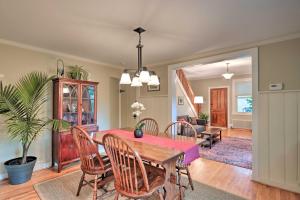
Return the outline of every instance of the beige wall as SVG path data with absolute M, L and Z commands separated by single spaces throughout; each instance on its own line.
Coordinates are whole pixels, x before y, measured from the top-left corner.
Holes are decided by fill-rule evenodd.
M 149 69 L 155 71 L 158 76 L 159 76 L 160 80 L 160 91 L 153 91 L 149 92 L 147 91 L 147 87 L 145 84 L 140 90 L 140 96 L 143 97 L 156 96 L 163 95 L 167 95 L 168 93 L 168 71 L 167 66 L 163 67 L 154 67 Z
M 167 107 L 168 83 L 168 72 L 167 67 L 154 67 L 149 69 L 155 71 L 160 78 L 160 91 L 155 91 L 147 92 L 147 86 L 145 85 L 139 89 L 136 89 L 130 86 L 126 85 L 122 85 L 121 88 L 125 90 L 121 95 L 121 110 L 122 108 L 121 115 L 121 127 L 133 127 L 137 121 L 132 118 L 132 110 L 130 106 L 135 100 L 139 101 L 139 102 L 143 103 L 147 110 L 142 111 L 140 118 L 151 117 L 157 120 L 158 124 L 159 124 L 160 130 L 163 130 L 168 123 L 167 118 L 161 113 L 167 113 L 168 111 Z
M 136 120 L 133 119 L 132 114 L 133 110 L 131 108 L 132 103 L 136 100 L 137 100 L 136 95 L 136 89 L 132 87 L 129 85 L 121 85 L 121 89 L 124 91 L 121 94 L 121 127 L 125 128 L 126 127 L 134 127 L 135 123 L 136 125 Z
M 198 80 L 190 80 L 190 83 L 195 95 L 198 96 L 203 96 L 204 98 L 204 104 L 201 105 L 202 111 L 202 112 L 207 113 L 210 115 L 209 110 L 209 88 L 216 87 L 224 86 L 229 87 L 228 96 L 229 94 L 229 110 L 228 108 L 229 114 L 229 124 L 232 124 L 232 119 L 243 120 L 247 120 L 251 121 L 253 116 L 249 115 L 244 115 L 232 114 L 232 81 L 236 79 L 249 78 L 251 78 L 251 75 L 238 75 L 240 76 L 235 76 L 230 80 L 226 80 L 223 78 L 204 79 Z
M 38 71 L 46 72 L 50 75 L 56 73 L 56 61 L 58 56 L 33 51 L 6 45 L 0 44 L 0 74 L 4 74 L 3 82 L 4 84 L 16 82 L 19 78 L 21 76 L 29 72 Z M 110 129 L 110 106 L 109 83 L 110 77 L 114 77 L 119 78 L 120 76 L 121 70 L 107 67 L 97 64 L 89 63 L 67 58 L 61 57 L 65 61 L 65 65 L 72 65 L 76 64 L 85 66 L 84 68 L 91 73 L 91 80 L 99 82 L 98 93 L 98 103 L 97 107 L 98 119 L 97 123 L 101 129 Z M 46 131 L 32 144 L 29 155 L 34 155 L 38 157 L 37 169 L 38 168 L 48 167 L 51 162 L 52 149 L 51 140 L 51 131 Z M 10 141 L 6 132 L 6 127 L 2 118 L 0 121 L 0 179 L 5 176 L 5 171 L 3 167 L 3 162 L 20 155 L 21 151 L 20 146 L 16 141 Z M 45 107 L 43 116 L 48 117 L 52 117 L 52 97 L 51 90 L 49 94 L 49 101 Z
M 264 91 L 268 90 L 269 83 L 278 83 L 283 82 L 285 90 L 300 90 L 300 38 L 296 39 L 270 44 L 259 47 L 259 90 Z

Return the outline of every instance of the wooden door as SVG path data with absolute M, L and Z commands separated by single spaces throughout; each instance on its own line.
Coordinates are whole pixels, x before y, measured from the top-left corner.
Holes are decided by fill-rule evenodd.
M 216 88 L 210 90 L 210 106 L 211 126 L 227 127 L 227 88 Z

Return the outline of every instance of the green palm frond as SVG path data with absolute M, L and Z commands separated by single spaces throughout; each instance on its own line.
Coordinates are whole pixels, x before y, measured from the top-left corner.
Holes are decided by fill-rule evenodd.
M 46 73 L 37 72 L 33 72 L 28 74 L 23 77 L 14 85 L 9 84 L 4 87 L 0 81 L 0 114 L 5 115 L 6 117 L 6 122 L 10 138 L 15 139 L 20 141 L 23 147 L 23 158 L 27 156 L 27 152 L 31 144 L 37 137 L 46 128 L 51 124 L 54 129 L 61 128 L 65 128 L 69 126 L 68 122 L 65 122 L 61 120 L 56 120 L 41 118 L 40 115 L 44 105 L 48 99 L 48 95 L 47 94 L 49 82 L 54 78 L 54 76 L 48 77 Z M 23 164 L 26 160 L 23 159 Z

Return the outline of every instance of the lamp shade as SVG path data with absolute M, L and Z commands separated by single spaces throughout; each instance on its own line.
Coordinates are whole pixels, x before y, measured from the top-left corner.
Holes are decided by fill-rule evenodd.
M 194 103 L 196 104 L 200 104 L 204 103 L 203 96 L 195 96 L 194 99 Z
M 139 77 L 141 82 L 144 83 L 148 83 L 150 80 L 150 74 L 146 67 L 143 67 L 142 71 L 140 72 L 140 76 Z
M 131 86 L 134 87 L 141 87 L 142 85 L 141 81 L 140 81 L 139 77 L 134 77 L 132 80 Z
M 222 74 L 223 77 L 228 80 L 231 79 L 234 74 L 232 73 L 227 73 L 229 72 Z
M 123 72 L 121 76 L 120 83 L 121 84 L 131 84 L 131 81 L 130 74 L 126 72 Z
M 150 76 L 150 82 L 149 80 L 148 85 L 154 85 L 152 86 L 159 85 L 160 85 L 160 83 L 157 75 L 154 74 Z

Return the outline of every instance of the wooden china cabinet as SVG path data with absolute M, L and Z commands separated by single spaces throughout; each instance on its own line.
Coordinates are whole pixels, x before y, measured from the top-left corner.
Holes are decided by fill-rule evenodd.
M 53 80 L 53 118 L 66 120 L 73 126 L 79 125 L 85 129 L 89 132 L 98 131 L 97 120 L 97 82 L 86 81 L 76 80 L 65 78 L 57 78 Z M 79 160 L 79 155 L 72 136 L 70 128 L 69 130 L 57 132 L 53 132 L 52 139 L 52 149 L 53 165 L 57 166 L 57 171 L 60 172 L 63 166 Z

